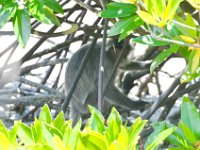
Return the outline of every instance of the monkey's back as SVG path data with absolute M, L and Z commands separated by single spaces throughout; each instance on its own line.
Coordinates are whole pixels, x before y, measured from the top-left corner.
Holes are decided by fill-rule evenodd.
M 70 101 L 70 113 L 78 113 L 82 115 L 84 115 L 88 114 L 87 104 L 88 105 L 89 104 L 95 106 L 97 106 L 97 93 L 98 77 L 99 61 L 101 45 L 99 41 L 92 51 L 91 57 L 89 59 L 80 78 L 76 88 Z M 76 52 L 73 55 L 70 59 L 67 65 L 66 69 L 65 86 L 66 90 L 66 94 L 68 93 L 69 89 L 72 85 L 75 77 L 78 71 L 80 65 L 87 50 L 89 46 L 88 44 L 83 46 Z M 114 64 L 114 62 L 112 62 L 112 58 L 108 58 L 109 56 L 110 55 L 105 55 L 104 64 L 105 67 L 104 86 L 108 79 L 111 71 Z

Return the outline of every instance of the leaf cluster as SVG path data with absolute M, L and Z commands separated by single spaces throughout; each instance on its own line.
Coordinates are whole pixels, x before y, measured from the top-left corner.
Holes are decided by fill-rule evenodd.
M 113 26 L 110 31 L 108 35 L 110 36 L 119 35 L 119 40 L 126 38 L 129 34 L 134 34 L 136 29 L 144 30 L 145 35 L 135 36 L 132 41 L 138 43 L 145 44 L 149 46 L 166 46 L 165 50 L 158 55 L 153 61 L 150 70 L 151 73 L 161 64 L 168 59 L 171 55 L 175 53 L 179 53 L 182 57 L 186 59 L 188 63 L 187 69 L 181 79 L 181 82 L 188 82 L 200 76 L 199 71 L 200 60 L 199 29 L 199 22 L 190 13 L 186 13 L 180 9 L 180 4 L 184 1 L 180 0 L 146 0 L 135 2 L 130 1 L 126 0 L 127 1 L 122 1 L 112 2 L 107 5 L 107 9 L 101 12 L 101 16 L 105 18 L 115 18 L 117 22 Z M 187 0 L 192 5 L 196 11 L 199 11 L 199 2 L 194 0 Z
M 27 43 L 31 33 L 31 23 L 30 18 L 33 17 L 37 19 L 38 21 L 49 24 L 52 23 L 60 26 L 60 22 L 55 13 L 61 13 L 63 14 L 64 12 L 62 8 L 56 0 L 29 0 L 19 1 L 5 0 L 1 0 L 0 3 L 0 29 L 10 20 L 11 20 L 13 24 L 14 32 L 19 42 L 22 47 L 25 47 Z

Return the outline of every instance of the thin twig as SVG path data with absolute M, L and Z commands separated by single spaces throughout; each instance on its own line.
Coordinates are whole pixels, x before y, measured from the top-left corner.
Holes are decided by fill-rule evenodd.
M 64 63 L 68 61 L 68 59 L 62 58 L 61 59 L 51 60 L 45 60 L 42 62 L 32 65 L 27 66 L 22 68 L 21 71 L 21 75 L 22 75 L 34 69 L 36 69 L 42 67 L 54 65 L 61 63 Z
M 94 8 L 86 4 L 80 0 L 73 0 L 82 7 L 98 15 L 99 12 L 97 12 L 99 11 Z

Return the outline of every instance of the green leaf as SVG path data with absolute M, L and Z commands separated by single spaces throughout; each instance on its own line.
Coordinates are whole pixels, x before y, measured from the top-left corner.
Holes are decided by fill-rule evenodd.
M 156 68 L 168 58 L 171 54 L 176 53 L 180 46 L 178 45 L 172 44 L 174 45 L 170 45 L 172 46 L 166 50 L 162 52 L 157 56 L 156 57 L 151 64 L 150 69 L 151 74 Z
M 141 11 L 141 10 L 137 12 L 140 17 L 143 21 L 152 25 L 158 25 L 158 23 L 156 19 L 157 18 L 155 18 L 150 14 L 144 11 Z
M 195 73 L 197 68 L 198 68 L 200 61 L 200 50 L 192 50 L 190 54 L 189 58 L 188 62 L 189 60 L 188 65 L 188 71 L 192 73 L 193 75 Z
M 113 107 L 109 116 L 108 117 L 107 121 L 106 121 L 107 123 L 107 127 L 108 125 L 106 136 L 107 134 L 107 138 L 109 142 L 110 143 L 117 139 L 121 129 L 122 123 L 121 117 L 117 110 Z
M 32 135 L 35 142 L 35 143 L 40 142 L 42 142 L 43 138 L 42 133 L 42 126 L 41 122 L 37 119 L 35 119 L 34 123 L 31 129 L 32 129 Z
M 152 14 L 154 9 L 153 8 L 153 4 L 152 0 L 144 0 L 144 2 L 146 6 L 147 11 Z
M 184 73 L 181 77 L 181 83 L 189 82 L 198 77 L 200 77 L 200 67 L 198 67 L 195 72 L 196 73 L 192 73 L 188 71 L 184 72 Z
M 192 38 L 196 38 L 196 31 L 192 29 L 190 29 L 187 27 L 185 27 L 185 25 L 189 26 L 193 25 L 191 26 L 194 26 L 195 29 L 196 27 L 193 21 L 194 21 L 193 18 L 192 19 L 190 15 L 187 15 L 186 18 L 186 20 L 182 19 L 181 17 L 175 16 L 175 21 L 174 23 L 178 30 L 184 35 Z
M 116 122 L 119 128 L 121 128 L 122 122 L 122 121 L 121 117 L 119 113 L 115 108 L 116 107 L 113 107 L 109 116 L 108 117 L 107 122 L 106 120 L 108 127 L 111 122 L 112 124 L 112 121 Z
M 14 29 L 15 34 L 19 42 L 22 47 L 25 47 L 27 43 L 30 36 L 31 31 L 30 18 L 27 10 L 25 9 L 20 10 L 18 9 L 15 14 L 14 17 L 13 21 Z
M 143 23 L 143 21 L 136 15 L 131 15 L 133 16 L 121 18 L 111 29 L 108 34 L 108 36 L 112 36 L 116 35 L 121 34 L 119 40 L 120 41 L 125 38 L 132 33 L 133 33 L 133 32 L 137 27 L 142 25 Z
M 6 23 L 11 19 L 11 16 L 12 18 L 14 14 L 16 10 L 16 9 L 14 5 L 15 4 L 9 4 L 1 8 L 0 9 L 0 30 L 5 24 Z
M 133 144 L 133 145 L 137 143 L 138 141 L 139 135 L 145 125 L 148 121 L 146 120 L 141 120 L 141 119 L 139 116 L 135 121 L 133 125 L 130 127 L 129 132 L 129 144 Z
M 152 150 L 157 147 L 160 143 L 172 133 L 176 128 L 170 128 L 168 129 L 167 129 L 159 133 L 155 139 L 153 140 L 151 144 L 147 146 L 146 150 Z
M 180 31 L 177 29 L 176 25 L 172 22 L 171 22 L 167 24 L 164 29 L 165 30 L 165 34 L 168 38 L 175 37 L 179 36 L 180 35 Z M 162 33 L 161 31 L 160 34 Z
M 186 21 L 187 25 L 194 28 L 194 29 L 188 28 L 187 27 L 188 33 L 189 33 L 191 38 L 196 38 L 197 31 L 195 29 L 196 29 L 196 25 L 194 20 L 190 14 L 188 12 L 186 16 Z
M 72 130 L 67 144 L 69 144 L 66 146 L 70 148 L 69 149 L 75 150 L 77 146 L 77 144 L 80 138 L 80 132 L 81 124 L 82 124 L 80 120 Z
M 24 145 L 34 144 L 35 142 L 32 136 L 32 129 L 28 126 L 27 125 L 22 123 L 18 130 L 18 135 L 22 143 L 26 144 Z
M 136 12 L 136 6 L 132 4 L 124 3 L 112 2 L 108 4 L 107 5 L 107 9 L 102 11 L 100 14 L 101 17 L 106 18 L 115 18 L 126 17 L 131 15 Z
M 121 126 L 121 131 L 120 132 L 117 140 L 120 144 L 121 145 L 125 148 L 124 149 L 127 147 L 128 147 L 129 142 L 129 138 L 127 129 L 123 126 Z
M 0 149 L 3 150 L 7 150 L 11 149 L 11 147 L 8 137 L 4 134 L 0 132 Z
M 163 19 L 166 19 L 171 21 L 173 18 L 175 14 L 177 9 L 179 6 L 179 4 L 184 0 L 168 0 L 167 6 L 165 10 L 163 15 Z
M 40 0 L 42 3 L 54 11 L 59 13 L 63 14 L 64 12 L 62 8 L 56 0 Z
M 127 23 L 127 25 L 124 29 L 119 38 L 119 42 L 120 41 L 124 39 L 129 35 L 134 32 L 134 31 L 137 27 L 142 26 L 144 22 L 137 16 L 136 16 L 131 24 L 131 22 L 129 23 Z
M 188 60 L 189 58 L 190 52 L 192 52 L 188 50 L 188 47 L 180 47 L 179 52 L 181 55 L 183 57 Z
M 161 132 L 165 130 L 166 128 L 167 130 L 166 123 L 167 122 L 156 122 L 158 123 L 154 123 L 153 126 L 154 130 L 148 137 L 145 143 L 144 148 L 146 149 L 155 139 L 160 133 Z M 156 147 L 153 148 L 156 149 Z
M 43 140 L 46 142 L 44 143 L 48 143 L 48 145 L 52 148 L 54 148 L 55 144 L 54 146 L 53 139 L 53 133 L 50 132 L 42 122 L 41 126 L 42 130 L 42 134 Z
M 44 123 L 45 126 L 52 135 L 56 135 L 60 137 L 62 140 L 63 137 L 62 132 L 60 130 L 63 128 L 58 129 L 51 124 Z M 59 123 L 63 126 L 65 125 L 63 124 Z
M 0 121 L 0 132 L 3 133 L 8 137 L 9 137 L 9 134 L 5 126 L 1 120 Z
M 55 127 L 60 130 L 62 129 L 62 128 L 65 124 L 65 119 L 63 111 L 61 111 L 56 117 L 53 122 L 54 127 Z
M 107 150 L 108 144 L 105 136 L 100 133 L 96 131 L 90 130 L 86 130 L 84 134 L 83 133 L 82 137 L 83 135 L 82 140 L 83 141 L 86 149 L 96 148 L 94 149 L 96 150 Z
M 43 6 L 43 5 L 40 0 L 33 0 L 35 1 L 31 1 L 28 6 L 29 13 L 38 20 L 44 23 L 45 23 L 49 24 L 50 22 L 50 20 L 45 16 L 45 12 Z
M 183 150 L 183 148 L 182 148 L 176 147 L 178 148 L 170 148 L 167 150 Z
M 10 143 L 15 144 L 17 140 L 17 136 L 18 130 L 21 125 L 21 122 L 19 121 L 15 122 L 14 121 L 14 126 L 13 127 L 9 132 L 9 137 Z
M 42 108 L 39 116 L 39 120 L 42 121 L 46 122 L 47 123 L 51 124 L 52 120 L 51 113 L 47 104 L 45 104 Z
M 60 22 L 56 15 L 54 14 L 52 10 L 47 7 L 44 8 L 45 15 L 50 21 L 52 23 L 58 26 L 60 26 Z
M 105 120 L 102 114 L 94 107 L 89 105 L 89 107 L 88 105 L 90 111 L 92 115 L 91 116 L 88 120 L 86 127 L 88 127 L 88 126 L 92 129 L 101 133 L 103 133 L 105 130 L 104 122 Z
M 121 144 L 117 141 L 113 141 L 109 146 L 109 150 L 124 150 L 126 148 L 123 148 Z
M 181 119 L 186 126 L 190 129 L 197 139 L 199 139 L 200 137 L 200 119 L 199 114 L 196 107 L 195 108 L 194 104 L 186 97 L 183 98 L 183 103 L 181 107 Z
M 153 38 L 149 35 L 144 35 L 146 36 L 140 36 L 136 38 L 133 39 L 133 42 L 144 44 L 151 46 L 164 46 L 170 44 L 167 42 L 159 41 Z
M 71 133 L 72 129 L 72 122 L 68 122 L 66 125 L 65 132 L 64 130 L 63 137 L 63 142 L 66 147 L 68 144 Z
M 115 120 L 110 120 L 109 125 L 108 124 L 106 135 L 108 143 L 112 143 L 113 141 L 117 140 L 118 136 L 119 136 L 120 130 L 121 129 L 118 125 L 116 121 L 115 123 Z
M 29 145 L 27 149 L 30 150 L 55 150 L 53 149 L 48 145 L 43 144 L 39 143 L 35 144 L 30 146 Z
M 172 144 L 179 147 L 185 147 L 183 148 L 187 147 L 187 142 L 188 142 L 183 133 L 181 129 L 179 128 L 177 128 L 173 133 L 166 138 L 167 141 Z M 171 126 L 174 127 L 174 126 L 175 125 Z
M 155 0 L 154 2 L 154 6 L 152 7 L 156 7 L 154 9 L 154 14 L 159 15 L 161 16 L 163 14 L 166 7 L 166 0 Z M 156 15 L 154 15 L 154 16 L 155 16 Z
M 186 140 L 187 138 L 189 142 L 193 145 L 196 141 L 197 140 L 195 136 L 189 128 L 181 121 L 179 122 L 179 126 L 183 132 L 186 138 Z
M 126 27 L 130 25 L 128 24 L 133 24 L 133 19 L 134 21 L 135 16 L 130 16 L 132 17 L 126 17 L 121 19 L 113 25 L 108 34 L 109 38 L 110 36 L 114 36 L 122 33 L 125 29 L 126 28 L 128 28 Z

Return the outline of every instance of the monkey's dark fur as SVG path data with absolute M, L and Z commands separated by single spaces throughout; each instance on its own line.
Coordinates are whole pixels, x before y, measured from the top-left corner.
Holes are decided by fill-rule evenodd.
M 101 42 L 97 42 L 97 43 L 92 52 L 92 55 L 87 64 L 80 78 L 76 88 L 70 101 L 70 118 L 73 119 L 73 124 L 77 123 L 80 118 L 84 119 L 84 116 L 89 116 L 88 104 L 92 105 L 97 107 L 97 101 L 98 73 L 98 68 L 101 45 Z M 132 100 L 125 95 L 120 92 L 114 85 L 114 81 L 113 80 L 105 94 L 102 109 L 103 113 L 108 114 L 112 106 L 118 106 L 125 110 L 131 111 L 129 110 L 144 108 L 146 102 L 140 101 L 136 101 Z M 90 44 L 86 44 L 80 48 L 77 52 L 75 52 L 69 61 L 66 68 L 65 83 L 66 94 L 68 93 L 69 89 L 73 83 L 72 83 L 75 76 L 79 68 L 79 66 Z M 106 48 L 104 63 L 105 74 L 104 79 L 104 88 L 108 80 L 115 62 L 116 56 L 114 56 L 114 50 L 113 46 L 112 41 L 109 41 Z

